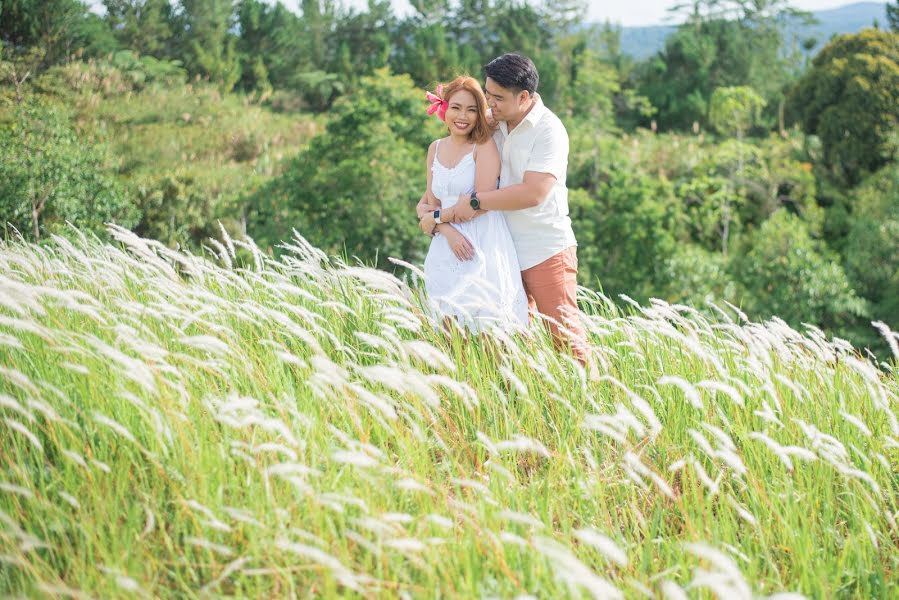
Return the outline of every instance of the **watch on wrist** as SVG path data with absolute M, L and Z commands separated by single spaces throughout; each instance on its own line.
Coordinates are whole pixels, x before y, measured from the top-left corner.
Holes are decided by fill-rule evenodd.
M 477 195 L 477 192 L 472 192 L 470 196 L 470 205 L 472 209 L 476 210 L 480 210 L 480 201 Z
M 433 217 L 437 225 L 444 223 L 441 219 L 441 212 L 438 208 L 438 210 L 433 211 Z

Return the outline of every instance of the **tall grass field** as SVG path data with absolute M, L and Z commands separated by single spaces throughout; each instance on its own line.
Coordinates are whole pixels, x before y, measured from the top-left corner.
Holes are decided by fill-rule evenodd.
M 114 245 L 74 233 L 41 246 L 13 240 L 0 245 L 0 596 L 94 598 L 316 597 L 459 598 L 899 598 L 899 389 L 895 356 L 874 358 L 810 326 L 798 331 L 777 320 L 749 323 L 737 308 L 622 304 L 581 289 L 581 300 L 597 370 L 589 375 L 543 335 L 506 333 L 469 338 L 445 330 L 424 308 L 416 267 L 399 262 L 395 275 L 327 258 L 297 235 L 277 260 L 262 254 L 250 240 L 211 241 L 204 256 L 175 251 L 113 227 Z M 897 356 L 897 334 L 878 324 Z

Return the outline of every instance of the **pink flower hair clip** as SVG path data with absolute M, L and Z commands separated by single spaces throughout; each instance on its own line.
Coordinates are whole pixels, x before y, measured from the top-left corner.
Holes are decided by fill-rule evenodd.
M 436 94 L 429 92 L 426 93 L 427 100 L 431 103 L 427 110 L 427 115 L 433 115 L 435 112 L 439 118 L 443 120 L 448 107 L 448 102 L 443 97 L 443 85 L 438 85 L 437 87 Z

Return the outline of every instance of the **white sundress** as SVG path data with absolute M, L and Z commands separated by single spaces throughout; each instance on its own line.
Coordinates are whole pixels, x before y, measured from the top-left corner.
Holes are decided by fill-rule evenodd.
M 438 316 L 454 318 L 460 325 L 475 333 L 497 327 L 514 329 L 528 327 L 528 302 L 523 288 L 517 254 L 502 211 L 490 211 L 468 222 L 452 225 L 466 237 L 474 248 L 475 256 L 470 260 L 459 260 L 453 253 L 445 236 L 438 234 L 433 238 L 424 264 L 426 290 L 432 307 Z M 476 167 L 473 151 L 462 158 L 454 168 L 448 168 L 441 164 L 436 151 L 432 166 L 432 193 L 441 201 L 442 209 L 455 205 L 460 195 L 469 195 L 474 189 Z

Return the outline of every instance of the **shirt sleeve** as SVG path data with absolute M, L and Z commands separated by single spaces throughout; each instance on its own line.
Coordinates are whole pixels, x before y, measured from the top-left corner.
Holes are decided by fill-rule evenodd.
M 525 171 L 539 172 L 552 174 L 558 180 L 564 180 L 567 168 L 569 149 L 569 139 L 563 124 L 557 121 L 543 126 L 537 134 Z

